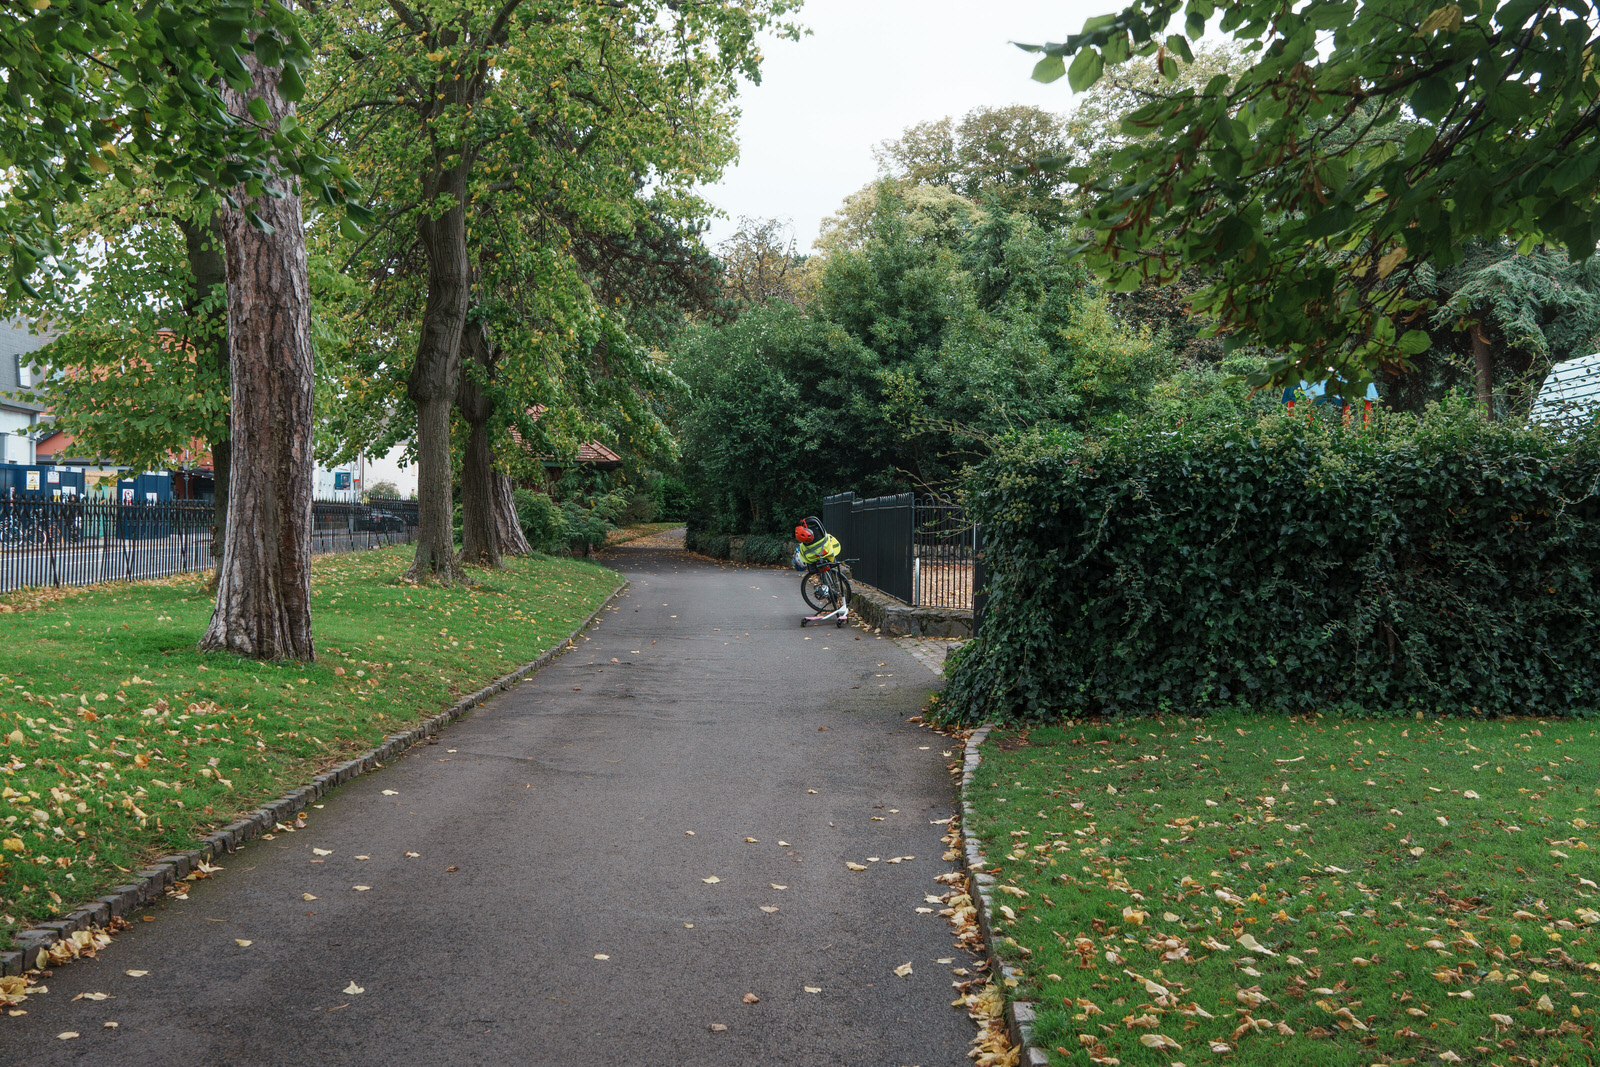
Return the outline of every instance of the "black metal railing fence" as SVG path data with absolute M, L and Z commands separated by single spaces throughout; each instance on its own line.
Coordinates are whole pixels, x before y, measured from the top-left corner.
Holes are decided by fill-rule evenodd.
M 138 504 L 76 499 L 58 500 L 0 500 L 0 594 L 28 586 L 63 586 L 152 579 L 211 568 L 215 509 L 211 503 L 187 501 Z M 417 527 L 416 502 L 382 501 L 366 504 L 318 501 L 313 506 L 312 552 L 320 554 L 360 550 L 413 541 Z
M 827 529 L 840 539 L 855 578 L 913 606 L 974 610 L 981 581 L 980 531 L 959 505 L 948 500 L 904 494 L 867 499 L 846 493 L 824 498 L 822 520 Z
M 974 605 L 974 572 L 979 541 L 978 529 L 958 504 L 931 496 L 915 500 L 913 522 L 913 596 L 911 605 L 971 610 Z

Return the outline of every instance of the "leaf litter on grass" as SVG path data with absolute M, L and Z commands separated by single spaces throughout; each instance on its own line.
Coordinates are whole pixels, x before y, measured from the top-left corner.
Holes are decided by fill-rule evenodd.
M 1198 721 L 1073 724 L 1031 731 L 1024 744 L 988 744 L 971 794 L 978 813 L 974 822 L 1010 916 L 994 917 L 995 949 L 1027 975 L 1016 995 L 1038 1002 L 1037 1036 L 1056 1062 L 1156 1064 L 1408 1064 L 1463 1062 L 1505 1065 L 1595 1062 L 1594 1027 L 1600 999 L 1600 889 L 1594 884 L 1600 740 L 1590 722 L 1265 719 L 1229 715 Z

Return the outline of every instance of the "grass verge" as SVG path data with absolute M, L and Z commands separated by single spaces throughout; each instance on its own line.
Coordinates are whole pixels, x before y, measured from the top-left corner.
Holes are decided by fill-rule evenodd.
M 126 873 L 161 855 L 193 847 L 197 838 L 374 744 L 382 736 L 444 708 L 558 643 L 613 590 L 617 574 L 587 561 L 538 557 L 509 561 L 504 571 L 480 572 L 473 588 L 414 587 L 396 581 L 412 555 L 409 547 L 318 558 L 313 569 L 317 663 L 269 665 L 225 655 L 200 655 L 194 647 L 214 603 L 202 574 L 147 583 L 20 592 L 0 599 L 0 803 L 0 944 L 8 944 L 15 931 L 126 880 Z
M 1036 1037 L 1055 1063 L 1372 1065 L 1593 1063 L 1600 988 L 1600 862 L 1596 862 L 1600 741 L 1591 722 L 1278 720 L 1220 715 L 1202 721 L 1093 723 L 990 735 L 970 796 L 976 810 L 966 832 L 978 835 L 996 878 L 995 948 L 1027 976 L 1012 996 L 1037 1002 Z

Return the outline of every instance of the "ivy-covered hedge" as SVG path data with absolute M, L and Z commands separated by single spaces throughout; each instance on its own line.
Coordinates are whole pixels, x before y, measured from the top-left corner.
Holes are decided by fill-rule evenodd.
M 1089 440 L 1027 439 L 1005 445 L 976 469 L 965 499 L 983 528 L 991 594 L 981 636 L 955 656 L 940 712 L 955 721 L 1052 719 L 1077 714 L 1192 713 L 1227 705 L 1279 712 L 1325 709 L 1387 713 L 1416 710 L 1465 714 L 1582 715 L 1600 706 L 1600 432 L 1562 437 L 1538 428 L 1486 423 L 1465 411 L 1436 409 L 1419 419 L 1392 415 L 1353 429 L 1284 413 L 1225 426 L 1142 431 Z

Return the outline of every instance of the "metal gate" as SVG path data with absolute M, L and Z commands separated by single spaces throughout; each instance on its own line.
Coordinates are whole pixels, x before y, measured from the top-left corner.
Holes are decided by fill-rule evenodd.
M 906 603 L 911 603 L 914 595 L 913 564 L 914 499 L 911 493 L 861 500 L 852 492 L 824 498 L 822 521 L 829 531 L 841 541 L 844 558 L 851 560 L 851 571 L 856 578 Z

